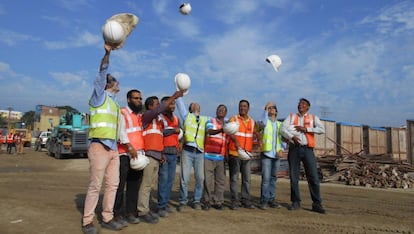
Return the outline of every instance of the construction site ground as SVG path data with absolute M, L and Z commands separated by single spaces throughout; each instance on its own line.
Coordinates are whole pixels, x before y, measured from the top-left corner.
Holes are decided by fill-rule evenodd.
M 414 233 L 414 189 L 380 189 L 360 187 L 353 187 L 330 182 L 321 184 L 323 202 L 328 214 L 311 213 L 311 201 L 306 181 L 301 181 L 302 209 L 297 211 L 289 211 L 287 208 L 290 202 L 289 180 L 281 177 L 277 182 L 277 199 L 282 205 L 282 209 L 254 210 L 242 208 L 236 211 L 227 208 L 221 212 L 212 208 L 208 211 L 188 209 L 181 213 L 175 212 L 171 214 L 166 218 L 160 218 L 159 224 L 149 224 L 143 223 L 131 225 L 120 231 L 111 231 L 103 229 L 99 226 L 100 214 L 100 202 L 98 206 L 95 224 L 99 229 L 100 233 L 257 233 Z M 25 148 L 25 153 L 21 155 L 13 155 L 5 154 L 4 149 L 0 156 L 0 233 L 48 233 L 52 234 L 81 233 L 81 219 L 85 195 L 88 184 L 88 160 L 84 158 L 75 158 L 58 160 L 48 156 L 46 151 L 36 152 L 30 148 Z M 251 191 L 255 204 L 259 203 L 261 176 L 252 174 L 252 184 Z M 176 206 L 178 201 L 179 179 L 177 174 L 173 188 L 171 206 Z M 229 202 L 228 181 L 227 179 L 225 197 L 227 206 Z M 190 182 L 190 191 L 193 191 L 194 178 Z

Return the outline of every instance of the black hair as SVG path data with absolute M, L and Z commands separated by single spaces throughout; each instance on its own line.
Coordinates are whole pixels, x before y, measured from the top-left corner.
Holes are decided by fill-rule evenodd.
M 164 96 L 161 100 L 161 102 L 163 102 L 169 99 L 171 97 L 169 96 Z
M 223 104 L 219 104 L 216 110 L 217 110 L 221 107 L 224 107 L 226 112 L 227 112 L 227 107 Z
M 244 99 L 243 99 L 239 101 L 239 105 L 244 102 L 248 105 L 249 108 L 250 106 L 250 105 L 248 101 Z
M 189 113 L 192 113 L 192 107 L 193 103 L 190 103 L 189 106 Z
M 300 98 L 299 102 L 303 101 L 307 103 L 309 107 L 311 106 L 310 101 L 304 98 Z
M 133 90 L 129 90 L 127 93 L 127 98 L 131 98 L 132 97 L 132 93 L 138 92 L 136 93 L 142 93 L 140 91 L 136 89 L 131 89 Z
M 158 100 L 158 97 L 154 96 L 152 96 L 148 97 L 145 101 L 145 107 L 148 111 L 149 107 L 150 106 L 154 104 L 154 100 Z

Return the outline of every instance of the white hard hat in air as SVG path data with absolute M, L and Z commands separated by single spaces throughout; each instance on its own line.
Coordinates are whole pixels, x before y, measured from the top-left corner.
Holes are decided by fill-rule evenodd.
M 137 157 L 136 159 L 132 158 L 130 160 L 130 167 L 135 170 L 142 170 L 149 164 L 149 160 L 148 158 L 145 154 L 141 152 L 137 152 Z
M 180 5 L 179 10 L 181 14 L 185 15 L 189 15 L 192 9 L 190 3 L 184 3 Z
M 103 33 L 104 40 L 109 43 L 116 44 L 120 43 L 123 39 L 124 35 L 124 31 L 122 26 L 121 25 L 121 24 L 116 21 L 112 20 L 106 22 L 102 29 Z
M 224 133 L 229 134 L 227 135 L 232 135 L 238 132 L 239 128 L 239 123 L 237 122 L 229 122 L 224 124 L 223 129 Z
M 252 158 L 252 154 L 244 149 L 240 148 L 238 148 L 238 157 L 242 160 L 250 160 Z
M 275 71 L 279 71 L 279 67 L 282 65 L 282 61 L 281 58 L 277 55 L 271 55 L 266 58 L 266 61 L 272 65 Z
M 191 82 L 190 78 L 187 74 L 183 73 L 177 73 L 175 77 L 175 82 L 177 91 L 184 91 L 184 95 L 188 93 L 189 91 L 190 85 L 191 87 Z

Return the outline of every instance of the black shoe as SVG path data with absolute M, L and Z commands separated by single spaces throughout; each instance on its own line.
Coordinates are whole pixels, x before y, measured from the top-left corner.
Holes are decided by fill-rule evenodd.
M 82 232 L 85 234 L 98 234 L 98 230 L 97 229 L 93 224 L 94 223 L 89 223 L 91 224 L 88 224 L 84 226 L 82 226 Z
M 260 202 L 259 208 L 263 210 L 267 210 L 269 207 L 269 206 L 266 202 L 262 202 L 261 204 Z
M 238 210 L 239 209 L 239 205 L 235 202 L 234 202 L 230 205 L 230 209 L 233 210 Z
M 185 204 L 181 204 L 177 207 L 177 211 L 180 212 L 182 212 L 186 209 L 187 205 Z
M 163 208 L 159 208 L 158 213 L 159 216 L 162 217 L 168 217 L 168 213 L 169 214 L 166 208 L 165 207 Z
M 113 220 L 119 224 L 121 224 L 119 225 L 123 228 L 128 226 L 128 222 L 121 216 L 115 216 Z
M 202 208 L 199 202 L 197 202 L 193 204 L 193 209 L 197 210 L 201 210 Z
M 323 208 L 321 204 L 313 204 L 312 207 L 312 211 L 323 214 L 327 213 L 326 212 L 324 208 Z
M 159 219 L 153 216 L 149 213 L 146 214 L 141 216 L 139 216 L 139 218 L 140 220 L 147 223 L 151 224 L 155 224 L 158 223 Z
M 297 210 L 301 209 L 300 203 L 299 203 L 296 202 L 292 203 L 292 205 L 288 207 L 288 210 Z
M 272 201 L 268 203 L 270 208 L 275 208 L 280 209 L 281 207 L 281 206 L 278 202 Z
M 202 208 L 202 209 L 206 211 L 210 210 L 211 206 L 210 204 L 204 204 Z
M 246 203 L 242 205 L 244 206 L 243 207 L 247 209 L 255 209 L 256 207 L 251 203 Z
M 122 225 L 114 220 L 113 218 L 111 221 L 107 222 L 102 222 L 101 224 L 102 228 L 108 229 L 111 230 L 120 230 L 122 229 Z
M 137 218 L 134 214 L 130 214 L 125 217 L 127 218 L 125 218 L 128 223 L 133 224 L 138 224 L 140 221 L 138 217 Z
M 225 209 L 225 208 L 222 204 L 218 204 L 214 206 L 215 209 L 221 211 Z

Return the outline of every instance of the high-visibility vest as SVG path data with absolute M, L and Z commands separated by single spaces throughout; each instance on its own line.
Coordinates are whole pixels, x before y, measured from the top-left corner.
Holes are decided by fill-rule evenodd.
M 129 142 L 133 147 L 136 150 L 143 150 L 144 148 L 143 130 L 142 121 L 142 114 L 138 114 L 131 112 L 130 112 L 128 108 L 125 107 L 121 109 L 122 118 L 123 117 L 125 121 L 125 130 L 127 134 L 129 141 Z M 129 151 L 127 146 L 123 144 L 118 143 L 118 152 L 121 154 L 128 153 Z
M 118 104 L 113 101 L 106 93 L 105 102 L 99 107 L 93 107 L 90 103 L 89 107 L 90 113 L 90 120 L 89 139 L 94 138 L 108 139 L 117 140 L 118 136 L 118 126 L 120 111 Z
M 163 114 L 161 114 L 161 117 L 164 123 L 164 129 L 174 129 L 179 127 L 179 122 L 177 116 L 173 115 L 175 114 L 172 115 L 173 119 L 171 120 L 170 118 Z M 179 143 L 178 134 L 171 134 L 171 135 L 163 137 L 163 143 L 165 147 L 179 147 Z
M 14 142 L 14 139 L 12 134 L 8 134 L 7 136 L 6 143 L 8 143 L 9 144 Z
M 202 150 L 204 150 L 205 133 L 205 125 L 207 121 L 207 117 L 205 116 L 199 116 L 199 122 L 197 122 L 197 119 L 195 115 L 191 113 L 190 112 L 184 122 L 184 143 L 194 142 L 196 143 L 198 148 Z
M 226 134 L 224 133 L 220 133 L 212 135 L 208 134 L 207 134 L 205 139 L 204 152 L 207 153 L 211 153 L 218 154 L 222 156 L 225 156 L 226 152 Z M 215 129 L 220 129 L 222 128 L 222 124 L 215 118 L 211 118 L 212 124 L 214 125 Z
M 272 146 L 274 140 L 273 137 L 273 126 L 272 121 L 268 119 L 265 127 L 263 132 L 262 139 L 262 152 L 267 152 L 272 150 L 273 146 L 273 144 Z M 281 127 L 282 123 L 280 121 L 276 121 L 277 131 L 276 136 L 277 136 L 275 140 L 276 140 L 276 144 L 275 146 L 276 152 L 279 152 L 281 149 L 282 138 L 281 133 Z
M 154 118 L 150 124 L 145 128 L 144 129 L 143 133 L 144 143 L 144 147 L 145 151 L 149 151 L 147 150 L 162 152 L 164 149 L 163 139 L 163 135 L 162 131 L 164 126 L 164 124 L 162 120 L 159 115 L 158 117 Z
M 314 115 L 310 114 L 305 114 L 304 116 L 303 127 L 307 128 L 315 126 Z M 309 132 L 305 132 L 307 133 L 304 133 L 307 140 L 307 146 L 311 148 L 315 148 L 315 144 L 314 133 Z M 299 121 L 299 117 L 298 114 L 291 114 L 290 118 L 291 124 L 297 126 Z
M 231 121 L 234 120 L 239 122 L 239 128 L 238 132 L 234 134 L 235 138 L 239 141 L 240 147 L 247 151 L 251 152 L 253 148 L 253 136 L 255 124 L 254 120 L 249 117 L 247 121 L 243 121 L 245 120 L 240 116 L 238 115 L 231 118 Z M 238 156 L 237 149 L 235 143 L 232 141 L 230 141 L 229 146 L 229 150 L 231 155 L 236 156 Z

